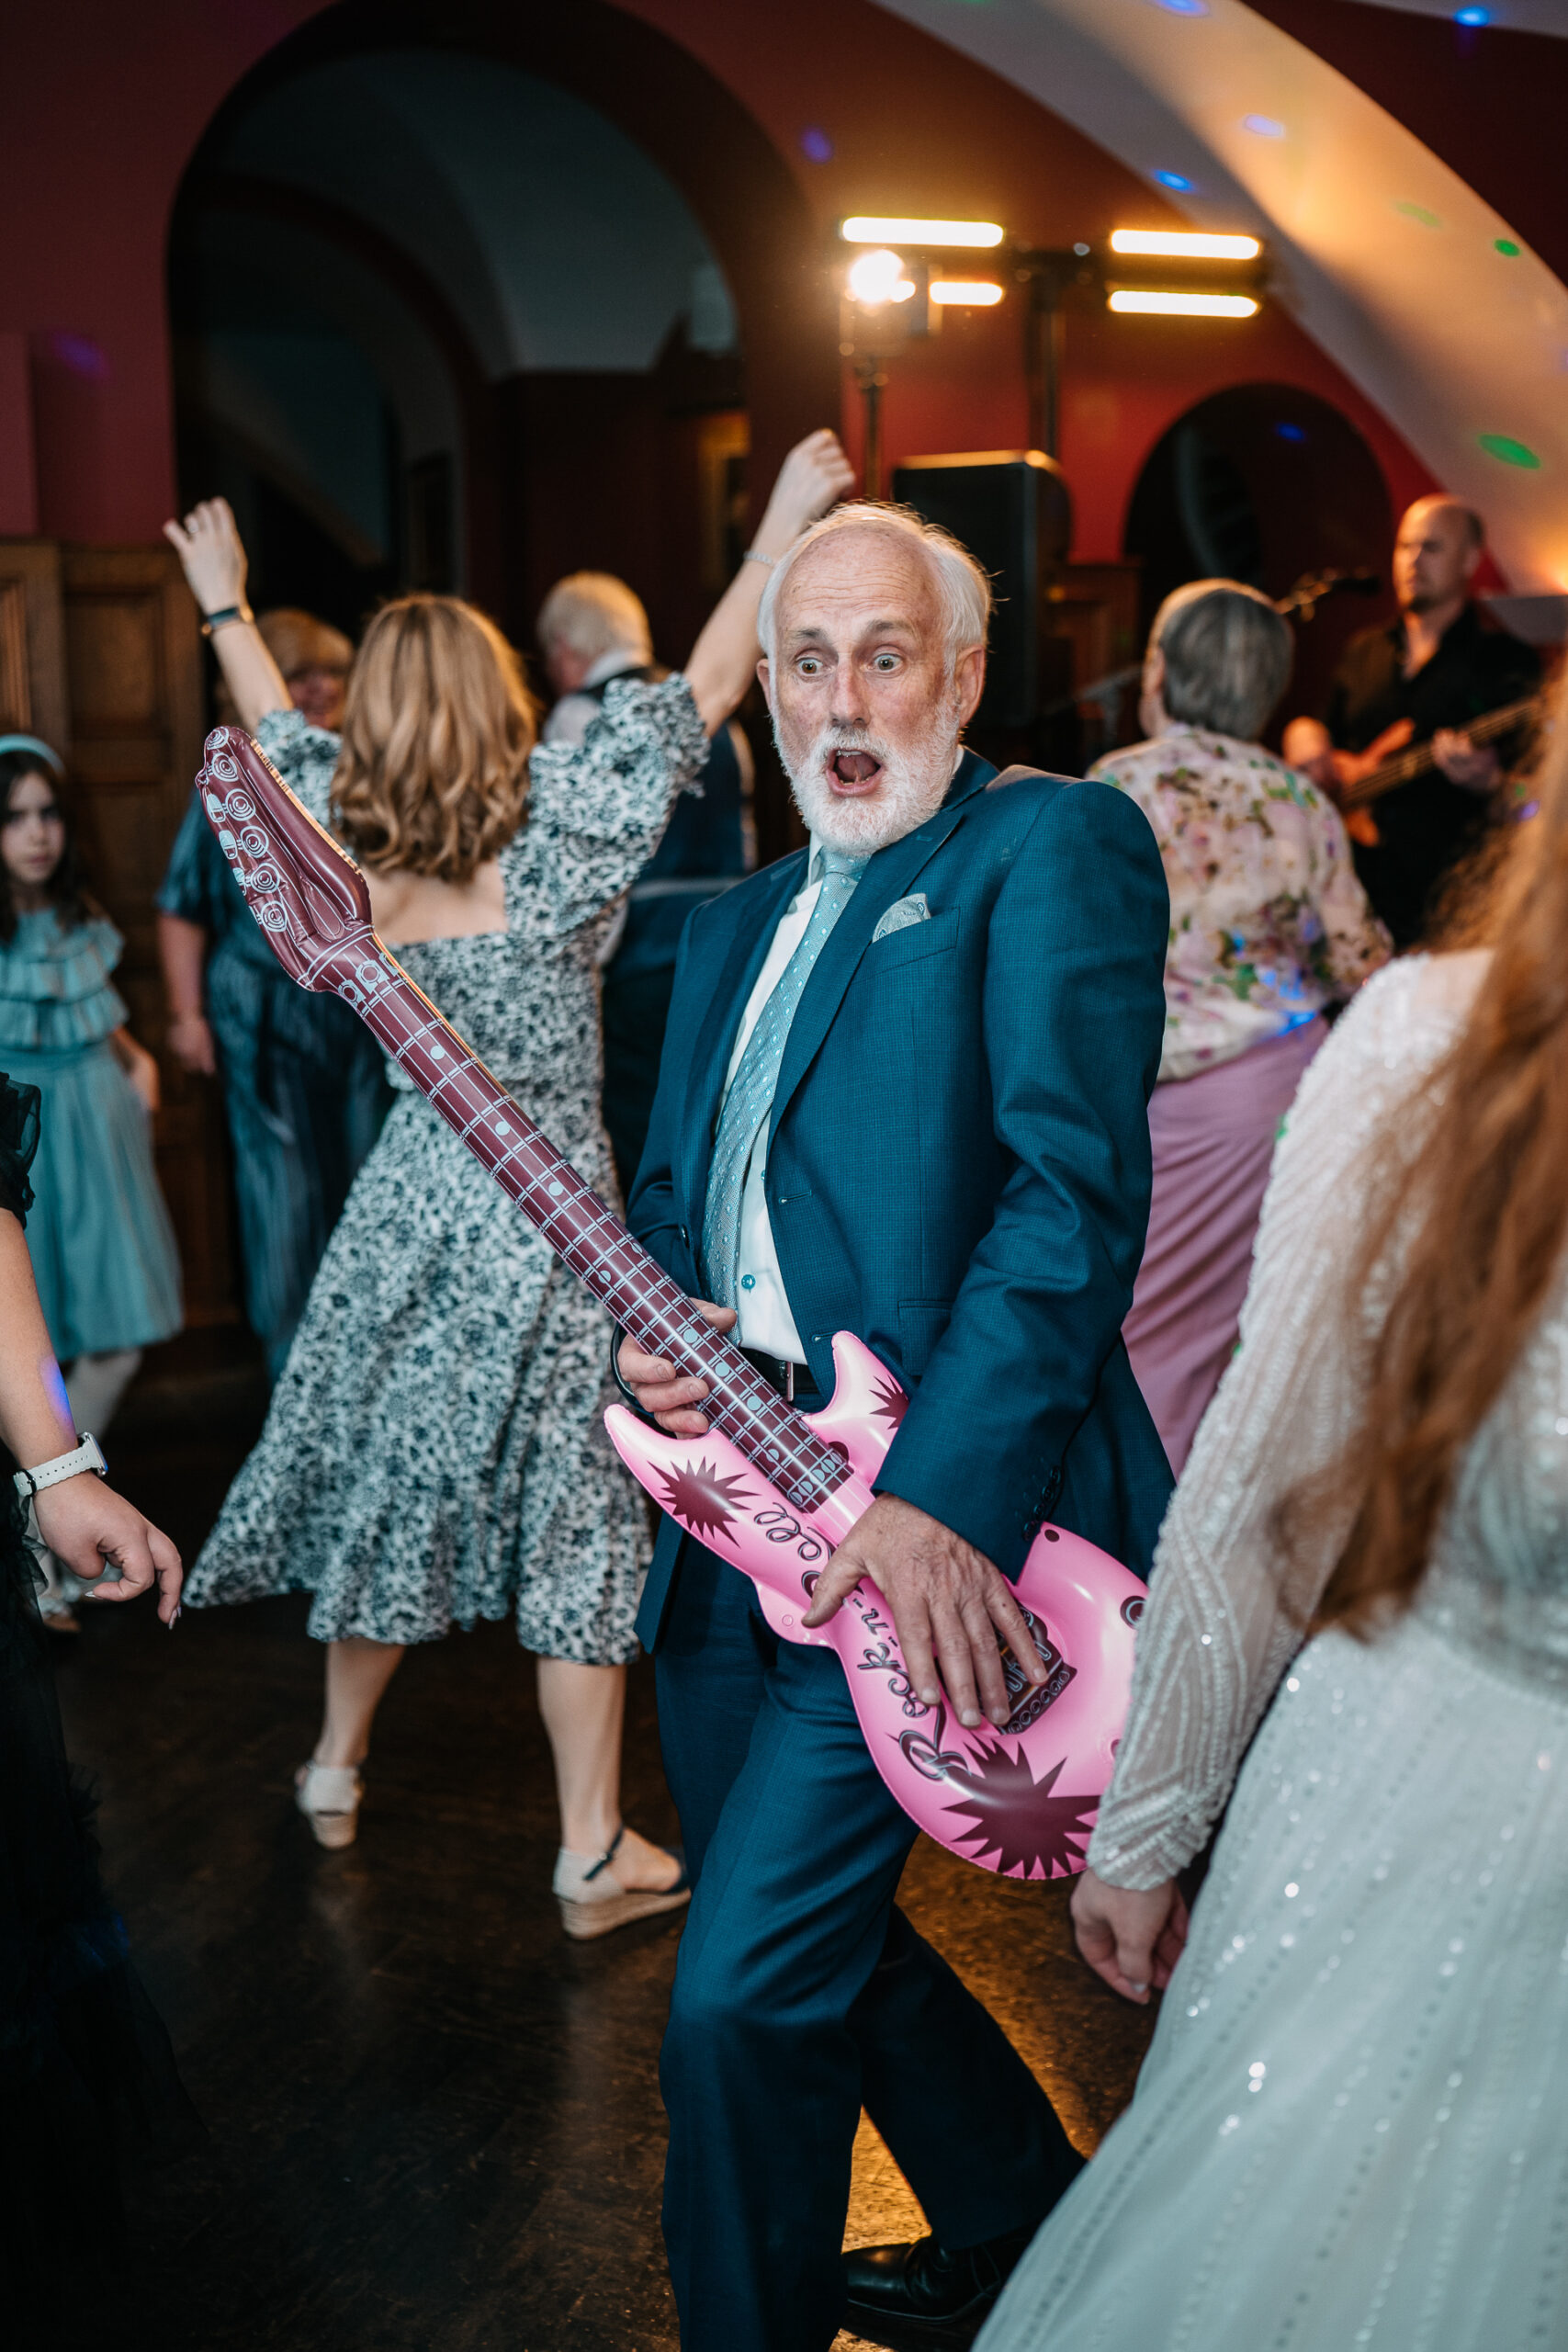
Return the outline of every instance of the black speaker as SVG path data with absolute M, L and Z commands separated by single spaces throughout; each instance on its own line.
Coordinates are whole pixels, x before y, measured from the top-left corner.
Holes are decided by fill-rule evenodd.
M 992 577 L 996 599 L 986 691 L 976 721 L 977 729 L 995 730 L 1029 727 L 1060 683 L 1043 674 L 1042 640 L 1046 618 L 1046 595 L 1053 573 L 1067 556 L 1073 530 L 1070 496 L 1059 465 L 1041 452 L 1029 450 L 908 458 L 893 473 L 893 498 L 949 532 L 967 548 Z

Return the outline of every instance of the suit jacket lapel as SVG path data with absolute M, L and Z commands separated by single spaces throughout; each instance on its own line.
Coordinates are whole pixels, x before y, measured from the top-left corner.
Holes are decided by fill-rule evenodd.
M 920 870 L 963 820 L 967 804 L 997 772 L 971 752 L 965 752 L 946 800 L 937 813 L 908 835 L 874 856 L 811 972 L 788 1034 L 772 1112 L 772 1129 L 776 1133 L 793 1093 L 818 1053 L 883 912 L 908 891 Z
M 766 885 L 750 895 L 745 920 L 735 926 L 720 963 L 699 1032 L 687 1080 L 682 1137 L 685 1164 L 684 1197 L 700 1224 L 716 1117 L 726 1071 L 740 1018 L 771 945 L 779 920 L 806 877 L 807 853 L 800 852 L 779 861 L 768 873 Z

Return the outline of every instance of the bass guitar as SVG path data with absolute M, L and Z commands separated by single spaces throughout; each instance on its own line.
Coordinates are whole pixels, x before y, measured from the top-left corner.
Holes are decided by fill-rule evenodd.
M 1401 719 L 1385 730 L 1361 757 L 1375 763 L 1341 787 L 1337 797 L 1342 809 L 1361 808 L 1436 768 L 1436 757 L 1430 741 L 1404 750 L 1414 726 L 1409 719 Z M 1461 730 L 1473 747 L 1494 743 L 1541 714 L 1541 697 L 1532 696 L 1516 702 L 1466 723 Z
M 712 1330 L 673 1283 L 479 1061 L 375 934 L 366 881 L 348 854 L 306 814 L 246 733 L 221 727 L 209 735 L 197 784 L 203 808 L 250 906 L 284 968 L 306 989 L 333 992 L 349 1004 L 577 1278 L 639 1343 L 709 1383 L 706 1436 L 673 1438 L 621 1405 L 609 1408 L 605 1425 L 623 1461 L 664 1512 L 754 1581 L 767 1622 L 783 1638 L 838 1651 L 869 1749 L 892 1794 L 917 1825 L 955 1853 L 1001 1875 L 1037 1880 L 1078 1871 L 1124 1718 L 1144 1585 L 1125 1568 L 1069 1531 L 1043 1527 L 1015 1585 L 1049 1679 L 1034 1686 L 1004 1647 L 1001 1658 L 1013 1711 L 1005 1726 L 967 1729 L 914 1694 L 885 1596 L 863 1579 L 827 1626 L 810 1632 L 800 1623 L 823 1565 L 872 1501 L 872 1485 L 905 1411 L 907 1396 L 884 1364 L 850 1333 L 834 1338 L 835 1395 L 823 1410 L 806 1416 L 782 1398 L 731 1341 Z

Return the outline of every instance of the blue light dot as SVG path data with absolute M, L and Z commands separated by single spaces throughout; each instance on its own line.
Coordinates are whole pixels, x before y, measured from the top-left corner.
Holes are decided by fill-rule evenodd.
M 1156 4 L 1167 12 L 1184 17 L 1205 17 L 1210 13 L 1208 0 L 1156 0 Z
M 810 162 L 824 164 L 831 160 L 834 153 L 833 142 L 825 130 L 816 126 L 809 126 L 801 132 L 799 142 L 802 151 Z
M 1482 27 L 1490 23 L 1491 11 L 1484 6 L 1468 6 L 1456 10 L 1455 21 L 1461 26 L 1472 27 Z
M 1192 192 L 1195 185 L 1191 179 L 1179 173 L 1167 170 L 1155 170 L 1150 176 L 1158 184 L 1178 192 Z
M 1307 437 L 1305 429 L 1296 422 L 1281 421 L 1276 424 L 1273 429 L 1278 437 L 1294 444 L 1303 443 Z
M 1264 114 L 1247 114 L 1243 119 L 1243 126 L 1257 136 L 1281 141 L 1286 135 L 1286 126 L 1280 121 Z

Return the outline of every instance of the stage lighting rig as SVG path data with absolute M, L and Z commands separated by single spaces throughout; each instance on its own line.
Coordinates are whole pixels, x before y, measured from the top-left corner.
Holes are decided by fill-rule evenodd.
M 838 263 L 841 354 L 853 361 L 865 408 L 864 491 L 871 498 L 882 495 L 882 397 L 891 352 L 938 332 L 947 310 L 991 308 L 1003 300 L 1010 282 L 1026 295 L 1026 366 L 1030 394 L 1032 446 L 1058 458 L 1066 305 L 1071 294 L 1119 316 L 1225 321 L 1250 318 L 1259 310 L 1268 263 L 1260 239 L 1243 232 L 1117 228 L 1100 247 L 1083 240 L 1067 248 L 1032 248 L 1009 240 L 999 222 L 896 215 L 855 215 L 840 223 L 840 241 L 858 250 L 849 264 Z M 994 254 L 992 277 L 949 256 Z

